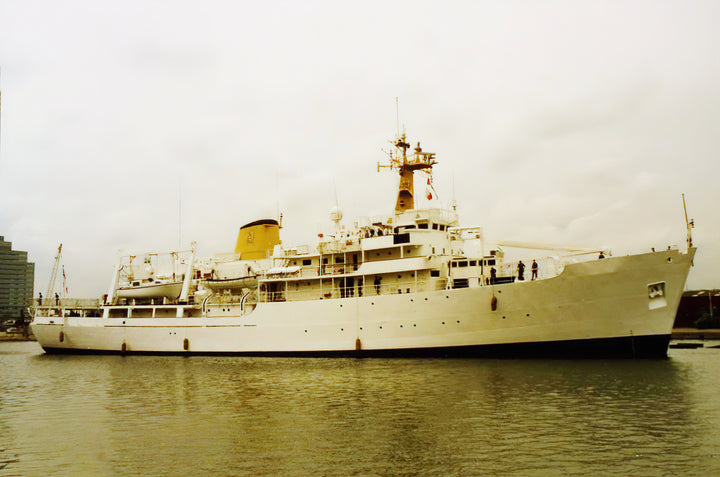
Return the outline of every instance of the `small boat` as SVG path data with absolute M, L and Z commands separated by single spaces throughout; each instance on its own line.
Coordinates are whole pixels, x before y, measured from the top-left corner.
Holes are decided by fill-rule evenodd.
M 228 290 L 255 289 L 258 285 L 258 278 L 257 274 L 252 276 L 249 276 L 237 278 L 215 279 L 204 279 L 200 282 L 203 287 L 212 291 Z
M 160 281 L 136 281 L 129 286 L 119 287 L 117 290 L 117 296 L 121 298 L 164 298 L 177 299 L 181 293 L 183 285 L 183 281 L 172 281 L 168 282 Z

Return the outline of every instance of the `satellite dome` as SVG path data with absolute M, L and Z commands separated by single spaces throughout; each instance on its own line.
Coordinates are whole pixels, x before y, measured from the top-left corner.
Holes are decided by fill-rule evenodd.
M 341 210 L 338 206 L 334 206 L 330 211 L 330 217 L 332 221 L 337 223 L 341 221 L 343 216 L 343 214 Z

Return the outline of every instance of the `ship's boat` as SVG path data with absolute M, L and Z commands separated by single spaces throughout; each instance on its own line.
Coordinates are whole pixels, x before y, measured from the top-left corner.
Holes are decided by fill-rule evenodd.
M 170 282 L 154 281 L 150 282 L 142 281 L 126 286 L 118 288 L 116 293 L 119 298 L 167 298 L 174 299 L 178 298 L 182 290 L 183 282 L 179 281 Z
M 258 276 L 247 276 L 247 277 L 216 279 L 205 279 L 201 281 L 202 288 L 203 287 L 214 292 L 224 290 L 232 290 L 253 289 L 258 287 Z
M 672 245 L 666 250 L 617 257 L 603 247 L 569 247 L 486 240 L 481 227 L 461 226 L 455 208 L 418 207 L 414 185 L 415 173 L 422 174 L 427 196 L 433 197 L 432 174 L 436 155 L 423 151 L 419 144 L 412 152 L 403 134 L 397 139 L 387 167 L 397 171 L 400 180 L 394 211 L 385 218 L 360 218 L 347 226 L 338 207 L 331 210 L 332 229 L 319 235 L 318 244 L 285 247 L 280 240 L 281 221 L 274 219 L 259 219 L 240 227 L 234 251 L 198 260 L 195 249 L 169 253 L 170 260 L 163 270 L 157 254 L 124 257 L 116 268 L 98 316 L 72 316 L 52 307 L 37 307 L 32 324 L 33 333 L 46 352 L 197 354 L 388 356 L 573 356 L 666 357 L 675 315 L 694 254 L 689 225 L 686 251 Z M 505 250 L 513 246 L 532 251 L 523 262 L 505 261 Z

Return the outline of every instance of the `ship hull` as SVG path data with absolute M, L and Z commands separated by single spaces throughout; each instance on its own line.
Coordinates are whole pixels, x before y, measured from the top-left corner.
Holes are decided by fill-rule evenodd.
M 36 317 L 32 325 L 33 333 L 47 353 L 221 354 L 299 356 L 553 356 L 664 357 L 666 353 L 675 315 L 694 253 L 692 248 L 687 254 L 672 250 L 567 265 L 561 274 L 549 279 L 427 292 L 323 300 L 259 303 L 253 312 L 243 316 L 164 318 L 66 318 Z
M 638 336 L 554 342 L 521 343 L 451 347 L 392 349 L 328 351 L 193 351 L 159 351 L 80 349 L 76 348 L 43 348 L 47 354 L 90 354 L 185 355 L 192 354 L 197 355 L 281 357 L 327 357 L 376 358 L 533 358 L 541 357 L 556 358 L 662 358 L 667 356 L 670 334 L 656 336 Z

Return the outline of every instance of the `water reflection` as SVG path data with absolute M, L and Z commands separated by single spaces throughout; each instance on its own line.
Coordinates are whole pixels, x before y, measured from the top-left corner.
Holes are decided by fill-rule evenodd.
M 527 475 L 609 473 L 703 475 L 718 469 L 720 406 L 715 400 L 717 385 L 713 373 L 720 361 L 720 351 L 693 350 L 659 361 L 472 360 L 290 359 L 217 357 L 77 356 L 45 356 L 26 346 L 1 355 L 0 360 L 8 378 L 0 382 L 0 461 L 14 459 L 1 471 L 16 475 L 67 475 L 81 473 L 100 475 L 292 475 L 312 473 L 325 475 Z

